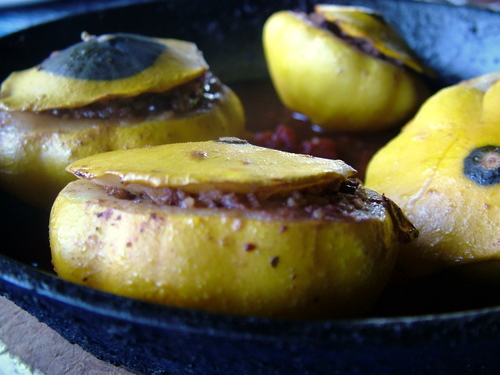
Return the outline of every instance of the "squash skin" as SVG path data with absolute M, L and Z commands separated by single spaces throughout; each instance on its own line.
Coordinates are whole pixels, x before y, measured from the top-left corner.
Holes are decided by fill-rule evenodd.
M 3 82 L 0 97 L 0 186 L 12 195 L 30 205 L 49 210 L 58 192 L 75 177 L 65 171 L 67 165 L 86 156 L 107 151 L 170 143 L 213 139 L 224 136 L 244 136 L 245 116 L 242 104 L 236 94 L 228 87 L 221 84 L 220 96 L 206 109 L 198 109 L 178 114 L 168 111 L 156 116 L 133 120 L 83 119 L 63 119 L 42 111 L 74 108 L 109 99 L 134 97 L 141 94 L 167 91 L 199 77 L 206 73 L 209 67 L 194 43 L 173 39 L 148 38 L 131 34 L 111 34 L 95 38 L 137 38 L 165 49 L 151 65 L 134 75 L 114 80 L 95 80 L 74 78 L 44 70 L 39 66 L 13 73 Z M 88 65 L 101 63 L 97 59 L 88 61 Z M 125 58 L 133 59 L 134 53 Z
M 410 69 L 406 69 L 368 55 L 356 49 L 334 35 L 330 31 L 318 28 L 291 11 L 281 11 L 274 14 L 265 22 L 263 40 L 266 59 L 272 81 L 281 100 L 290 109 L 308 116 L 311 121 L 327 130 L 356 132 L 367 131 L 371 132 L 383 130 L 403 124 L 413 115 L 419 106 L 429 95 L 430 91 L 421 76 Z
M 80 180 L 69 183 L 58 196 L 51 211 L 50 236 L 54 268 L 60 277 L 73 282 L 129 297 L 187 308 L 241 315 L 249 315 L 298 319 L 318 319 L 360 316 L 368 310 L 383 289 L 393 268 L 399 245 L 391 216 L 384 212 L 372 219 L 359 222 L 339 221 L 270 219 L 249 214 L 244 210 L 182 209 L 143 202 L 139 204 L 108 196 L 101 188 L 89 181 Z
M 81 120 L 69 121 L 51 119 L 51 126 L 43 126 L 43 115 L 24 114 L 26 121 L 33 125 L 25 127 L 9 126 L 9 112 L 0 113 L 0 133 L 0 183 L 5 190 L 20 199 L 32 205 L 45 209 L 49 209 L 60 190 L 75 177 L 65 171 L 67 165 L 86 156 L 107 151 L 170 143 L 206 140 L 229 135 L 240 136 L 244 133 L 245 121 L 244 111 L 240 100 L 232 90 L 224 86 L 222 100 L 207 111 L 199 111 L 180 116 L 147 119 L 139 122 L 123 123 L 101 120 Z
M 216 140 L 180 143 L 116 151 L 103 154 L 96 154 L 80 159 L 68 166 L 67 170 L 76 176 L 90 180 L 102 186 L 124 189 L 138 195 L 144 194 L 144 188 L 174 188 L 191 193 L 201 193 L 215 190 L 228 193 L 255 194 L 262 197 L 334 183 L 342 183 L 356 174 L 356 170 L 341 160 L 314 157 L 304 154 L 291 153 L 254 145 L 244 140 L 234 137 L 222 137 Z
M 377 153 L 369 163 L 365 182 L 367 187 L 388 195 L 397 203 L 420 232 L 419 238 L 407 246 L 399 257 L 398 266 L 407 276 L 416 277 L 432 274 L 446 269 L 469 274 L 476 280 L 483 278 L 500 282 L 499 276 L 492 277 L 500 256 L 500 185 L 496 183 L 489 185 L 481 185 L 466 176 L 463 161 L 476 149 L 486 146 L 499 146 L 500 113 L 498 104 L 500 100 L 500 73 L 494 73 L 443 89 L 427 100 L 414 119 L 406 125 L 401 133 Z
M 43 63 L 28 69 L 11 73 L 1 85 L 0 109 L 7 111 L 41 111 L 60 108 L 72 108 L 84 106 L 95 102 L 115 97 L 133 97 L 145 92 L 159 92 L 166 91 L 190 81 L 201 75 L 209 69 L 208 65 L 194 43 L 173 39 L 150 38 L 140 37 L 151 43 L 155 43 L 162 47 L 166 50 L 158 56 L 152 65 L 133 75 L 117 79 L 100 80 L 76 78 L 58 74 L 43 69 Z M 100 56 L 94 56 L 87 61 L 87 54 L 82 54 L 84 62 L 76 61 L 84 65 L 103 64 L 98 60 Z M 122 34 L 112 34 L 100 36 L 95 39 L 119 37 L 120 38 Z M 134 53 L 124 56 L 119 56 L 122 61 L 125 57 L 130 60 L 129 64 L 133 64 Z M 75 48 L 79 44 L 75 44 L 67 49 Z M 133 33 L 130 37 L 137 37 Z

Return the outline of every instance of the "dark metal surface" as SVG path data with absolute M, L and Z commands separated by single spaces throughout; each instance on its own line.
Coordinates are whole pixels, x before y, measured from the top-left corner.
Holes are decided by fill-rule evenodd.
M 500 333 L 500 307 L 459 313 L 391 318 L 376 318 L 344 321 L 306 322 L 234 317 L 160 306 L 118 297 L 71 284 L 62 283 L 56 277 L 28 269 L 23 265 L 0 258 L 0 269 L 4 270 L 2 277 L 2 293 L 72 342 L 78 344 L 99 358 L 145 374 L 198 374 L 209 375 L 232 374 L 302 374 L 489 374 L 498 369 Z
M 4 295 L 73 342 L 100 358 L 144 374 L 256 375 L 288 374 L 490 374 L 500 369 L 497 358 L 500 354 L 500 306 L 500 295 L 470 288 L 453 296 L 455 302 L 474 295 L 481 296 L 473 303 L 453 306 L 458 312 L 423 310 L 424 315 L 388 316 L 387 311 L 377 313 L 378 317 L 345 321 L 302 322 L 227 316 L 154 305 L 111 295 L 62 281 L 51 273 L 47 239 L 48 213 L 34 210 L 1 192 L 0 197 L 0 239 L 0 294 Z M 39 62 L 53 50 L 65 47 L 78 41 L 81 30 L 95 35 L 110 32 L 135 32 L 148 35 L 180 38 L 196 42 L 203 51 L 214 72 L 227 82 L 267 78 L 260 40 L 262 24 L 271 13 L 279 9 L 311 9 L 312 1 L 225 0 L 185 1 L 142 1 L 140 5 L 120 6 L 63 19 L 3 37 L 0 41 L 0 80 L 11 71 L 27 68 Z M 428 64 L 440 74 L 442 85 L 500 69 L 500 15 L 481 10 L 393 0 L 338 2 L 366 5 L 378 9 L 393 23 L 397 25 L 408 42 Z M 402 304 L 408 296 L 401 296 Z M 416 304 L 426 296 L 416 299 Z

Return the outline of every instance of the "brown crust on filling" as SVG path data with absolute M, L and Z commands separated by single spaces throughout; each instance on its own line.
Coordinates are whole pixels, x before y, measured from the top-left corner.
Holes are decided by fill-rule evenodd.
M 104 187 L 108 195 L 121 199 L 131 200 L 137 203 L 150 202 L 162 206 L 203 209 L 242 210 L 252 210 L 270 218 L 305 219 L 357 221 L 377 217 L 387 209 L 387 202 L 379 194 L 363 188 L 358 179 L 350 179 L 340 185 L 336 182 L 330 184 L 284 193 L 275 194 L 265 198 L 252 193 L 245 194 L 229 193 L 215 190 L 196 194 L 173 188 L 145 188 L 143 194 L 135 195 L 124 189 L 109 187 Z
M 92 103 L 86 106 L 74 108 L 63 108 L 47 110 L 39 113 L 52 115 L 65 119 L 85 119 L 120 120 L 139 119 L 159 115 L 165 112 L 170 111 L 176 114 L 180 114 L 195 110 L 200 110 L 209 109 L 222 98 L 221 90 L 223 86 L 219 79 L 210 72 L 206 73 L 189 82 L 164 92 L 150 92 L 141 94 L 135 97 L 126 98 L 124 97 L 113 98 Z

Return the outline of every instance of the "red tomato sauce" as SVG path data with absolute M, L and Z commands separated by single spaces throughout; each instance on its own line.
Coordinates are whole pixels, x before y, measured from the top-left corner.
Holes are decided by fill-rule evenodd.
M 341 159 L 359 171 L 357 177 L 363 181 L 367 165 L 369 161 L 376 151 L 384 145 L 400 131 L 399 127 L 388 131 L 372 133 L 353 133 L 326 131 L 313 123 L 306 117 L 287 109 L 281 102 L 270 81 L 259 81 L 234 84 L 230 85 L 240 98 L 244 106 L 247 119 L 248 141 L 257 145 L 290 152 L 307 154 L 319 157 L 334 159 Z

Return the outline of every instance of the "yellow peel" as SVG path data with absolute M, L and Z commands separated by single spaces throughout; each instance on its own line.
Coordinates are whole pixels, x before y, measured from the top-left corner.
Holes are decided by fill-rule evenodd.
M 104 99 L 116 97 L 133 97 L 145 92 L 162 92 L 187 82 L 199 76 L 209 68 L 201 53 L 193 43 L 172 39 L 158 39 L 153 39 L 169 47 L 158 58 L 152 66 L 133 76 L 115 80 L 100 81 L 76 79 L 57 75 L 53 73 L 41 70 L 37 67 L 18 72 L 14 72 L 3 82 L 0 97 L 0 109 L 7 111 L 40 111 L 57 108 L 70 108 L 83 106 Z
M 88 155 L 115 150 L 170 143 L 207 140 L 225 136 L 242 136 L 244 131 L 244 114 L 242 105 L 234 92 L 226 87 L 222 90 L 222 100 L 208 111 L 199 111 L 182 116 L 169 116 L 136 122 L 120 123 L 104 120 L 79 120 L 67 121 L 48 115 L 39 115 L 26 112 L 0 112 L 0 121 L 3 125 L 0 140 L 0 183 L 4 189 L 30 204 L 44 208 L 49 208 L 58 193 L 66 184 L 75 178 L 64 169 L 71 163 Z M 11 116 L 18 118 L 14 124 Z
M 405 126 L 402 132 L 375 155 L 368 165 L 365 186 L 388 196 L 397 203 L 420 232 L 419 238 L 402 250 L 398 264 L 410 275 L 418 276 L 435 272 L 445 267 L 481 262 L 500 258 L 500 234 L 499 230 L 500 206 L 500 184 L 480 185 L 464 175 L 464 161 L 475 149 L 487 146 L 498 146 L 500 138 L 500 117 L 496 116 L 500 99 L 500 81 L 491 77 L 482 77 L 473 82 L 463 83 L 443 89 L 432 97 L 424 104 L 415 118 Z
M 357 132 L 364 131 L 373 132 L 400 125 L 409 119 L 429 94 L 429 90 L 422 77 L 413 71 L 362 52 L 336 36 L 328 30 L 317 27 L 302 14 L 289 11 L 281 11 L 271 15 L 264 25 L 263 36 L 264 51 L 272 82 L 283 104 L 292 110 L 306 115 L 313 123 L 330 130 Z
M 390 215 L 385 214 L 360 222 L 347 221 L 296 220 L 252 214 L 252 210 L 184 209 L 157 205 L 145 202 L 137 203 L 108 196 L 101 188 L 85 179 L 71 182 L 58 197 L 51 212 L 50 233 L 53 264 L 58 275 L 63 279 L 128 297 L 187 308 L 241 315 L 251 315 L 299 319 L 318 319 L 359 316 L 366 313 L 383 289 L 393 268 L 398 249 L 398 244 Z
M 320 159 L 305 155 L 293 154 L 256 146 L 237 139 L 223 139 L 218 141 L 196 142 L 172 144 L 155 147 L 130 150 L 122 150 L 88 157 L 72 163 L 68 168 L 70 172 L 80 177 L 90 179 L 99 184 L 108 185 L 124 185 L 130 190 L 136 185 L 144 185 L 152 187 L 166 187 L 181 188 L 186 191 L 193 192 L 205 191 L 215 189 L 237 193 L 285 191 L 338 180 L 345 180 L 357 172 L 341 160 Z

